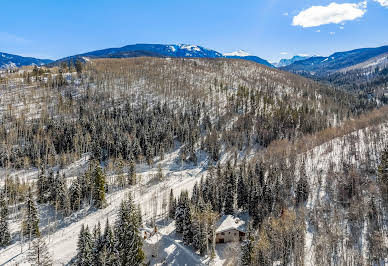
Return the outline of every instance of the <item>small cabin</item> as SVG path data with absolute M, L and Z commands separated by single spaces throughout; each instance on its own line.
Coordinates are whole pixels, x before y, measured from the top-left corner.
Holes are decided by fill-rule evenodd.
M 245 240 L 246 230 L 245 221 L 244 221 L 237 217 L 230 215 L 226 215 L 222 217 L 221 217 L 217 225 L 216 234 L 216 244 L 220 243 L 237 242 Z

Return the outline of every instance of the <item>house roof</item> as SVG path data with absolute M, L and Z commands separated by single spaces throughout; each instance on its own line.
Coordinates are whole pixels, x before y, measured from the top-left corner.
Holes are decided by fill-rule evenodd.
M 230 215 L 225 215 L 221 217 L 217 224 L 216 234 L 217 233 L 219 233 L 227 231 L 234 229 L 239 231 L 244 232 L 246 231 L 245 221 L 244 221 L 237 217 Z

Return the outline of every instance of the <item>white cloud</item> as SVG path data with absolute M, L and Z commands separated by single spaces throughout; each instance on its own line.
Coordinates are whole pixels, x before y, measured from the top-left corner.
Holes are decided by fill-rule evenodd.
M 388 0 L 374 0 L 374 1 L 379 3 L 381 6 L 388 7 Z
M 336 33 L 334 32 L 329 32 L 330 35 L 334 35 Z
M 345 28 L 342 26 L 338 27 L 342 30 Z
M 283 13 L 283 16 L 288 16 L 289 14 L 290 13 L 287 12 Z
M 301 56 L 305 57 L 309 56 L 309 54 L 305 54 L 301 53 L 303 54 L 298 54 L 298 56 Z
M 294 17 L 292 25 L 296 26 L 309 27 L 314 27 L 326 24 L 332 24 L 330 23 L 339 24 L 348 21 L 354 20 L 361 17 L 365 14 L 367 2 L 365 1 L 357 4 L 355 3 L 350 3 L 338 4 L 334 2 L 329 4 L 328 6 L 313 6 L 305 10 L 301 11 L 298 15 Z M 388 1 L 388 0 L 378 0 L 381 1 Z
M 318 29 L 318 30 L 315 31 L 318 33 L 320 33 L 322 31 Z
M 287 52 L 282 52 L 279 54 L 283 55 L 287 55 L 289 53 Z

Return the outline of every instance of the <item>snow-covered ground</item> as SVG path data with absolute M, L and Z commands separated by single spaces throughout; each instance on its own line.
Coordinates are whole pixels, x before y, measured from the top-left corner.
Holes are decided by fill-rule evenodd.
M 185 265 L 189 266 L 202 265 L 223 265 L 227 262 L 232 262 L 232 266 L 237 258 L 236 256 L 240 250 L 240 243 L 235 243 L 217 244 L 215 257 L 212 261 L 209 256 L 202 257 L 190 247 L 185 246 L 180 236 L 175 233 L 175 221 L 162 220 L 157 223 L 157 232 L 155 233 L 154 229 L 147 229 L 153 235 L 146 239 L 144 245 L 144 249 L 151 265 Z
M 305 165 L 306 175 L 309 179 L 310 192 L 306 208 L 313 211 L 318 205 L 322 205 L 330 199 L 326 194 L 326 180 L 330 169 L 335 172 L 340 172 L 343 168 L 343 162 L 360 167 L 364 166 L 366 162 L 373 168 L 376 169 L 381 151 L 385 148 L 388 143 L 388 123 L 384 123 L 374 127 L 369 127 L 355 131 L 349 134 L 332 140 L 316 147 L 302 155 L 299 159 L 299 164 L 302 158 L 305 160 Z M 307 222 L 306 226 L 305 245 L 305 265 L 315 265 L 315 247 L 314 236 L 315 232 L 309 227 Z M 365 222 L 362 230 L 363 232 L 360 242 L 363 258 L 366 259 L 365 232 L 368 224 Z
M 185 246 L 179 236 L 175 232 L 175 222 L 166 221 L 166 223 L 162 222 L 157 224 L 158 231 L 155 233 L 145 241 L 144 248 L 146 255 L 150 260 L 151 265 L 202 265 L 201 257 L 197 254 L 189 247 Z
M 206 174 L 206 168 L 207 162 L 205 154 L 202 154 L 197 165 L 183 163 L 179 164 L 179 149 L 169 154 L 164 159 L 156 163 L 151 167 L 144 165 L 138 166 L 137 171 L 138 178 L 141 176 L 141 182 L 134 187 L 128 188 L 111 193 L 107 197 L 108 206 L 100 211 L 93 208 L 82 210 L 56 223 L 52 222 L 47 226 L 47 219 L 42 219 L 44 209 L 40 206 L 39 210 L 41 217 L 41 230 L 44 232 L 51 232 L 46 236 L 47 243 L 55 265 L 67 265 L 76 254 L 76 248 L 78 237 L 82 224 L 88 225 L 92 227 L 98 223 L 104 224 L 107 218 L 112 222 L 116 219 L 116 213 L 122 200 L 128 193 L 132 193 L 137 204 L 140 204 L 145 222 L 152 220 L 150 219 L 161 217 L 167 210 L 168 197 L 171 189 L 173 189 L 175 195 L 179 195 L 180 191 L 184 189 L 191 189 L 196 181 Z M 0 251 L 0 265 L 26 265 L 26 258 L 28 247 L 28 243 L 23 244 L 18 240 L 11 245 Z M 78 171 L 76 165 L 80 168 L 84 167 L 85 157 L 78 162 L 66 168 L 69 172 L 74 173 Z M 36 171 L 33 170 L 29 171 L 21 171 L 17 174 L 23 178 L 36 178 Z M 153 179 L 158 170 L 160 164 L 165 178 L 161 182 Z M 11 223 L 11 228 L 13 235 L 19 235 L 20 223 Z M 177 246 L 175 248 L 182 248 L 181 244 L 172 240 L 166 240 Z
M 160 222 L 167 211 L 169 191 L 173 189 L 174 195 L 178 195 L 182 189 L 191 189 L 196 181 L 206 174 L 207 163 L 206 154 L 200 154 L 197 166 L 179 161 L 179 148 L 167 155 L 152 166 L 144 165 L 137 165 L 137 173 L 140 183 L 132 187 L 110 193 L 107 197 L 108 205 L 105 209 L 99 210 L 92 208 L 82 210 L 56 223 L 48 221 L 53 218 L 48 207 L 39 206 L 41 218 L 41 229 L 45 233 L 49 248 L 54 260 L 55 265 L 66 265 L 76 256 L 76 246 L 80 229 L 83 224 L 92 227 L 98 223 L 104 224 L 107 218 L 112 222 L 116 219 L 116 213 L 122 200 L 128 193 L 132 193 L 136 202 L 141 206 L 144 221 L 146 225 L 152 220 L 158 220 L 158 233 L 145 241 L 145 250 L 147 257 L 153 265 L 199 265 L 209 263 L 209 257 L 202 258 L 190 248 L 185 246 L 175 232 L 174 222 Z M 312 189 L 307 205 L 307 209 L 313 209 L 316 204 L 325 200 L 325 178 L 328 170 L 332 165 L 336 171 L 341 167 L 338 158 L 345 158 L 350 162 L 355 163 L 367 154 L 371 157 L 372 161 L 376 161 L 379 152 L 388 141 L 388 124 L 383 124 L 374 129 L 368 128 L 356 131 L 343 137 L 337 138 L 314 148 L 303 155 L 306 167 L 306 173 L 310 178 L 309 182 Z M 28 248 L 28 243 L 21 244 L 18 236 L 13 244 L 0 251 L 0 265 L 26 265 L 26 256 Z M 230 259 L 230 254 L 238 251 L 239 245 L 217 245 L 216 257 L 213 263 L 217 265 L 222 265 Z M 305 251 L 305 265 L 314 265 L 314 232 L 307 227 Z M 85 156 L 63 170 L 68 178 L 83 172 L 87 164 L 88 157 Z M 33 169 L 9 173 L 33 181 L 37 175 L 37 171 Z M 20 223 L 12 222 L 11 229 L 13 234 L 18 235 Z M 154 179 L 160 166 L 165 177 L 162 181 Z M 377 139 L 377 134 L 381 142 L 376 144 L 372 139 Z

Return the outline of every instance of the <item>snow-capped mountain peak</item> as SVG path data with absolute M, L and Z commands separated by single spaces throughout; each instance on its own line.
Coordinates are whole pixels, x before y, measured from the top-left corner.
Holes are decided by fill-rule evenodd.
M 201 47 L 200 49 L 197 45 L 195 45 L 179 44 L 179 46 L 178 44 L 179 48 L 184 49 L 190 51 L 201 51 Z
M 227 56 L 237 56 L 241 57 L 250 56 L 250 54 L 243 50 L 239 50 L 234 52 L 229 53 L 225 53 L 222 55 Z

